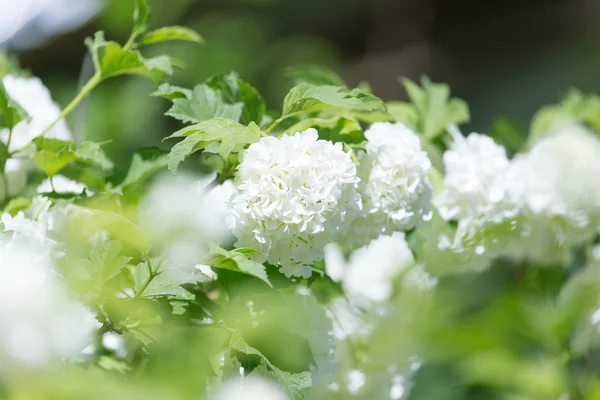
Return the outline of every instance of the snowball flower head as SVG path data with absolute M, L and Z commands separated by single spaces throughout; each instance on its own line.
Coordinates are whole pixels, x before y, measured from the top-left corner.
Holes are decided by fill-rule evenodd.
M 208 398 L 211 400 L 236 400 L 240 399 L 249 400 L 288 400 L 288 397 L 283 390 L 271 381 L 261 377 L 254 377 L 250 376 L 243 379 L 232 379 L 220 387 L 213 395 Z
M 597 180 L 600 175 L 600 139 L 584 127 L 574 124 L 567 124 L 554 134 L 543 138 L 534 145 L 529 152 L 515 157 L 511 173 L 514 194 L 525 204 L 524 219 L 526 224 L 521 249 L 524 257 L 544 263 L 569 260 L 570 247 L 587 242 L 600 228 L 600 187 Z
M 465 139 L 456 127 L 452 125 L 449 129 L 453 139 L 452 147 L 444 153 L 443 158 L 446 174 L 444 179 L 445 189 L 435 200 L 435 204 L 439 210 L 442 217 L 446 220 L 470 219 L 499 222 L 507 218 L 514 217 L 518 211 L 518 207 L 510 195 L 510 181 L 508 175 L 510 164 L 503 147 L 495 143 L 491 137 L 476 133 L 471 134 Z
M 231 202 L 232 211 L 231 228 L 238 239 L 237 246 L 254 248 L 265 256 L 266 261 L 281 267 L 286 276 L 310 276 L 312 270 L 307 266 L 323 258 L 323 249 L 326 244 L 337 239 L 339 233 L 361 210 L 361 201 L 357 189 L 358 179 L 355 165 L 348 154 L 342 150 L 342 144 L 318 139 L 317 130 L 311 129 L 292 136 L 266 137 L 251 145 L 244 154 L 235 184 L 237 191 Z
M 333 280 L 341 278 L 342 285 L 352 301 L 359 305 L 367 305 L 385 301 L 391 297 L 393 290 L 393 279 L 403 271 L 407 271 L 414 266 L 414 257 L 405 239 L 404 233 L 396 232 L 390 236 L 382 235 L 367 245 L 353 252 L 348 262 L 341 266 L 337 265 L 340 259 L 331 245 L 327 247 L 326 270 Z
M 52 269 L 52 262 L 47 250 L 37 243 L 33 243 L 23 238 L 19 237 L 0 242 L 0 327 L 0 365 L 17 364 L 32 367 L 39 367 L 55 359 L 76 356 L 90 343 L 93 330 L 99 327 L 92 313 L 80 304 L 71 300 Z
M 361 180 L 359 190 L 363 200 L 366 219 L 362 226 L 372 226 L 376 234 L 408 230 L 423 224 L 431 218 L 431 201 L 433 192 L 428 176 L 431 164 L 427 155 L 421 148 L 420 140 L 416 133 L 401 123 L 380 122 L 372 125 L 364 134 L 367 139 L 366 152 L 360 159 L 359 176 Z

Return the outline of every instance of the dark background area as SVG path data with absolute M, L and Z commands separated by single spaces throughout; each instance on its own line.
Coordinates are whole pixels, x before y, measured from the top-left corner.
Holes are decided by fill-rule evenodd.
M 191 86 L 214 74 L 234 70 L 260 90 L 271 107 L 277 108 L 292 83 L 283 76 L 285 66 L 297 64 L 321 64 L 334 68 L 353 86 L 364 80 L 370 83 L 375 94 L 387 100 L 404 99 L 405 94 L 397 78 L 402 76 L 417 80 L 421 74 L 428 74 L 433 80 L 450 83 L 453 94 L 469 101 L 472 115 L 471 129 L 486 132 L 497 117 L 506 117 L 526 127 L 533 113 L 544 104 L 557 101 L 572 85 L 586 91 L 600 90 L 600 0 L 508 0 L 502 1 L 450 0 L 150 0 L 153 12 L 151 25 L 182 24 L 196 29 L 207 41 L 203 46 L 179 43 L 153 47 L 152 52 L 167 52 L 185 61 L 188 67 L 171 78 L 172 83 Z M 171 122 L 161 114 L 168 108 L 165 101 L 147 96 L 154 88 L 152 83 L 126 76 L 104 84 L 72 118 L 71 125 L 77 133 L 97 140 L 113 138 L 113 157 L 125 159 L 128 153 L 139 146 L 154 145 L 172 129 Z M 81 70 L 85 55 L 84 38 L 101 29 L 111 39 L 125 41 L 131 27 L 132 2 L 128 0 L 108 0 L 98 17 L 77 30 L 53 38 L 39 47 L 18 54 L 22 64 L 44 80 L 59 103 L 66 104 L 89 71 Z

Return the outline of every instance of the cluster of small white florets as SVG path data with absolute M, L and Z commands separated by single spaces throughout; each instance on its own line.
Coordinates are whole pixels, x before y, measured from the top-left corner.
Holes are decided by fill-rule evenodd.
M 382 122 L 373 124 L 364 134 L 367 139 L 366 152 L 360 155 L 358 174 L 360 179 L 359 190 L 364 204 L 364 217 L 355 223 L 363 228 L 363 232 L 356 228 L 352 235 L 355 240 L 360 237 L 366 242 L 380 235 L 409 230 L 426 222 L 431 216 L 431 202 L 433 191 L 428 176 L 431 164 L 427 155 L 421 148 L 420 140 L 417 134 L 401 123 L 394 124 Z
M 454 248 L 466 247 L 464 243 L 474 240 L 474 248 L 483 251 L 488 250 L 483 243 L 477 241 L 490 235 L 494 228 L 504 235 L 494 250 L 496 254 L 543 263 L 564 262 L 568 260 L 574 246 L 585 244 L 597 233 L 600 226 L 600 188 L 597 184 L 597 177 L 600 173 L 600 139 L 580 125 L 568 124 L 554 134 L 544 137 L 534 144 L 530 151 L 516 156 L 512 161 L 507 158 L 504 148 L 494 143 L 492 139 L 484 135 L 472 134 L 465 138 L 452 128 L 453 145 L 444 155 L 444 163 L 446 170 L 444 191 L 436 198 L 435 203 L 444 219 L 458 221 L 458 230 L 453 244 Z M 503 224 L 505 229 L 496 229 Z
M 444 189 L 437 197 L 434 202 L 444 220 L 458 220 L 458 228 L 455 240 L 451 247 L 460 252 L 471 245 L 479 252 L 485 250 L 484 243 L 478 242 L 486 236 L 485 231 L 503 224 L 514 225 L 514 219 L 520 211 L 520 205 L 512 191 L 512 183 L 509 175 L 511 164 L 503 147 L 495 143 L 491 137 L 473 132 L 465 139 L 456 126 L 450 126 L 448 130 L 453 140 L 451 147 L 442 155 L 445 168 Z M 495 237 L 491 241 L 496 242 L 499 238 Z
M 466 139 L 455 127 L 449 127 L 453 141 L 452 146 L 444 153 L 443 158 L 446 173 L 444 182 L 445 186 L 444 190 L 436 199 L 435 203 L 441 215 L 445 219 L 474 220 L 499 221 L 514 217 L 518 211 L 518 205 L 511 200 L 510 183 L 508 177 L 510 162 L 503 147 L 495 143 L 491 137 L 472 132 Z
M 326 273 L 335 281 L 340 281 L 346 292 L 354 302 L 361 306 L 382 302 L 390 298 L 393 291 L 393 280 L 403 272 L 408 272 L 414 265 L 415 260 L 402 232 L 396 232 L 391 235 L 382 235 L 365 246 L 354 251 L 346 263 L 339 249 L 334 245 L 328 245 L 326 249 Z
M 511 170 L 512 189 L 523 208 L 524 225 L 521 239 L 514 242 L 510 248 L 511 252 L 519 258 L 525 258 L 544 263 L 565 262 L 570 259 L 573 247 L 582 245 L 590 241 L 600 229 L 600 186 L 597 181 L 600 174 L 600 138 L 582 126 L 571 123 L 567 123 L 555 133 L 542 138 L 528 152 L 515 157 Z
M 311 276 L 310 265 L 322 258 L 325 245 L 337 239 L 340 233 L 361 212 L 361 200 L 357 191 L 358 181 L 355 165 L 348 154 L 342 150 L 342 144 L 318 139 L 317 130 L 310 129 L 294 136 L 285 135 L 281 138 L 265 137 L 248 148 L 239 167 L 236 182 L 237 191 L 231 201 L 232 212 L 231 227 L 238 240 L 238 247 L 251 247 L 260 251 L 268 262 L 280 266 L 282 272 L 289 276 Z
M 318 139 L 318 132 L 313 129 L 291 136 L 284 135 L 281 139 L 269 136 L 250 146 L 243 156 L 236 182 L 237 193 L 232 198 L 232 229 L 238 240 L 238 246 L 255 248 L 265 255 L 265 260 L 280 267 L 284 274 L 308 277 L 311 273 L 309 265 L 323 258 L 323 248 L 329 243 L 338 240 L 355 248 L 365 244 L 380 234 L 408 230 L 426 221 L 430 216 L 432 191 L 427 175 L 431 165 L 427 156 L 421 149 L 418 136 L 402 124 L 377 123 L 366 132 L 368 142 L 365 155 L 360 160 L 361 169 L 360 174 L 349 153 L 343 152 L 341 144 Z

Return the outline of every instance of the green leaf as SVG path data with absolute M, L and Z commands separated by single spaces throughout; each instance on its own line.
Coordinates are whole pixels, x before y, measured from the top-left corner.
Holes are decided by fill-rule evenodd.
M 113 164 L 111 160 L 107 158 L 102 149 L 100 144 L 95 142 L 89 141 L 83 141 L 75 151 L 75 155 L 78 161 L 90 164 L 96 165 L 101 168 L 105 170 L 109 170 L 113 168 Z
M 97 32 L 93 38 L 86 39 L 86 44 L 92 56 L 96 70 L 100 77 L 104 79 L 125 74 L 131 74 L 149 77 L 155 81 L 158 81 L 166 75 L 172 75 L 174 66 L 179 66 L 177 61 L 167 56 L 163 55 L 151 58 L 146 58 L 142 56 L 140 52 L 136 50 L 126 49 L 116 42 L 105 40 L 103 32 Z
M 185 139 L 174 146 L 171 151 L 168 157 L 169 170 L 175 171 L 180 163 L 188 156 L 197 151 L 211 144 L 211 147 L 207 151 L 213 152 L 218 154 L 226 160 L 230 154 L 239 152 L 248 145 L 257 141 L 261 138 L 262 132 L 253 122 L 248 126 L 244 126 L 237 122 L 229 119 L 219 118 L 215 118 L 185 128 L 171 135 L 170 138 L 177 137 L 185 137 Z
M 119 274 L 123 268 L 127 266 L 132 257 L 120 256 L 122 246 L 120 242 L 116 241 L 100 241 L 95 244 L 91 251 L 89 259 L 81 260 L 79 265 L 83 267 L 91 279 L 100 279 L 103 281 L 107 281 L 113 278 Z
M 203 40 L 201 36 L 193 30 L 186 27 L 178 26 L 171 26 L 169 27 L 163 27 L 147 33 L 138 41 L 138 45 L 148 45 L 168 41 L 172 41 L 176 40 L 193 42 L 198 43 L 203 43 Z
M 206 82 L 210 87 L 223 93 L 224 100 L 230 104 L 234 104 L 243 103 L 241 119 L 240 121 L 245 124 L 253 122 L 259 125 L 262 121 L 266 111 L 266 107 L 263 99 L 254 87 L 240 79 L 236 72 L 229 72 L 231 73 L 214 76 Z
M 32 157 L 37 167 L 46 173 L 47 176 L 53 176 L 69 164 L 76 159 L 75 148 L 75 143 L 70 141 L 64 141 L 56 139 L 51 139 L 43 137 L 39 137 L 35 139 L 35 143 L 37 150 Z
M 125 179 L 121 183 L 119 187 L 125 190 L 134 188 L 143 183 L 153 175 L 162 169 L 166 168 L 167 164 L 167 155 L 157 150 L 155 151 L 147 151 L 152 149 L 148 149 L 145 151 L 141 151 L 133 155 L 132 161 Z
M 196 297 L 180 285 L 198 282 L 198 278 L 194 271 L 176 267 L 161 268 L 157 271 L 155 276 L 150 279 L 150 269 L 148 263 L 144 262 L 133 267 L 132 272 L 134 279 L 134 289 L 135 293 L 140 293 L 141 297 L 149 298 L 166 297 L 170 299 L 185 300 L 192 300 Z M 152 259 L 152 267 L 160 266 L 160 260 Z
M 407 79 L 402 80 L 404 86 L 410 99 L 416 110 L 418 117 L 418 124 L 417 129 L 422 133 L 424 137 L 430 140 L 434 139 L 442 133 L 450 123 L 460 124 L 468 122 L 470 118 L 468 106 L 465 101 L 457 98 L 450 98 L 450 90 L 448 85 L 432 83 L 427 77 L 422 77 L 420 86 Z M 408 112 L 411 118 L 415 118 L 411 111 L 405 109 L 404 112 Z
M 253 261 L 248 258 L 249 252 L 245 249 L 237 249 L 229 251 L 223 249 L 215 245 L 211 250 L 205 263 L 206 264 L 212 267 L 225 269 L 237 272 L 256 277 L 272 287 L 267 275 L 265 266 L 259 263 Z
M 303 83 L 291 89 L 284 100 L 283 111 L 283 117 L 293 114 L 302 114 L 322 111 L 328 109 L 339 108 L 347 110 L 362 111 L 370 112 L 371 111 L 385 111 L 385 105 L 380 99 L 360 89 L 349 90 L 341 86 L 319 86 L 307 83 Z
M 4 209 L 4 212 L 9 214 L 14 217 L 18 212 L 26 210 L 30 207 L 32 203 L 30 199 L 21 197 L 11 199 Z
M 126 362 L 121 360 L 117 360 L 111 356 L 102 355 L 98 361 L 98 366 L 103 369 L 107 371 L 115 371 L 121 374 L 124 374 L 131 370 L 131 368 Z
M 323 66 L 302 65 L 300 66 L 287 67 L 285 70 L 286 75 L 294 81 L 294 85 L 298 85 L 302 83 L 306 83 L 319 86 L 327 85 L 334 86 L 344 86 L 346 85 L 342 78 L 335 72 Z
M 6 161 L 10 158 L 10 154 L 9 150 L 7 146 L 4 142 L 0 142 L 0 171 L 4 171 Z
M 504 118 L 497 118 L 492 126 L 489 130 L 489 134 L 497 143 L 502 145 L 513 153 L 514 153 L 520 150 L 527 137 L 527 129 L 518 122 Z
M 0 50 L 0 79 L 7 75 L 27 76 L 26 71 L 21 70 L 18 59 L 15 55 L 9 54 L 4 50 Z
M 419 122 L 419 114 L 414 104 L 404 102 L 395 101 L 386 103 L 387 111 L 393 118 L 397 122 L 401 122 L 413 129 L 417 130 Z
M 179 98 L 188 98 L 188 99 L 192 98 L 193 94 L 190 89 L 184 88 L 177 86 L 165 83 L 160 85 L 158 89 L 154 93 L 150 94 L 155 97 L 162 97 L 168 100 L 172 100 Z
M 234 334 L 230 342 L 230 348 L 248 355 L 255 355 L 260 356 L 268 367 L 277 383 L 284 388 L 292 400 L 302 400 L 305 398 L 304 391 L 312 386 L 312 376 L 310 372 L 306 371 L 298 373 L 287 372 L 282 370 L 269 361 L 260 351 L 251 346 L 249 346 L 239 334 Z
M 172 108 L 165 114 L 180 120 L 185 123 L 197 123 L 215 118 L 227 118 L 238 122 L 242 114 L 243 104 L 240 102 L 232 104 L 227 103 L 223 98 L 223 93 L 212 88 L 206 84 L 199 84 L 193 90 L 190 96 L 174 98 Z
M 27 112 L 16 102 L 12 100 L 6 91 L 1 79 L 0 78 L 0 126 L 4 126 L 11 130 L 22 120 L 28 121 L 30 118 Z
M 147 0 L 135 0 L 134 12 L 133 17 L 133 28 L 131 36 L 134 40 L 138 36 L 146 32 L 148 28 L 148 23 L 150 12 L 147 2 Z
M 551 134 L 558 129 L 564 124 L 570 122 L 574 122 L 587 123 L 600 132 L 600 96 L 593 94 L 586 95 L 577 89 L 571 89 L 565 97 L 560 103 L 542 107 L 533 117 L 530 128 L 529 144 L 532 144 L 541 137 L 547 134 Z
M 286 133 L 293 134 L 307 130 L 305 129 L 313 128 L 317 129 L 320 139 L 329 140 L 333 142 L 354 143 L 359 143 L 365 140 L 364 134 L 359 122 L 351 116 L 336 116 L 325 118 L 307 118 L 300 121 L 285 130 Z
M 166 98 L 173 102 L 173 107 L 165 114 L 180 120 L 185 123 L 197 123 L 214 118 L 226 118 L 246 124 L 253 122 L 259 124 L 264 120 L 266 109 L 264 101 L 255 88 L 240 79 L 236 73 L 232 72 L 227 74 L 217 75 L 198 85 L 192 90 L 170 85 L 163 85 L 152 95 Z
M 143 252 L 148 249 L 149 241 L 144 231 L 120 213 L 112 211 L 108 211 L 83 207 L 75 205 L 71 205 L 72 211 L 72 215 L 70 219 L 71 224 L 77 229 L 81 236 L 91 236 L 95 233 L 103 230 L 107 231 L 117 238 Z

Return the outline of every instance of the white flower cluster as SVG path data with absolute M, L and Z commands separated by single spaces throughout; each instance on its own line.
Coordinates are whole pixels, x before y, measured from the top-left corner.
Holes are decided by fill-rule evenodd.
M 390 298 L 393 292 L 393 280 L 404 272 L 408 273 L 413 269 L 415 260 L 402 232 L 396 232 L 389 236 L 382 235 L 367 245 L 353 252 L 346 263 L 338 248 L 334 245 L 328 245 L 326 249 L 326 273 L 335 281 L 340 281 L 346 292 L 355 303 L 361 306 L 368 306 L 374 303 L 384 302 Z M 417 284 L 420 279 L 413 275 L 410 284 Z
M 323 249 L 329 242 L 340 241 L 354 248 L 361 246 L 383 233 L 389 234 L 410 229 L 421 224 L 430 217 L 432 189 L 427 176 L 431 165 L 426 153 L 421 150 L 418 136 L 402 124 L 376 123 L 367 132 L 367 153 L 360 159 L 360 172 L 349 155 L 343 152 L 341 144 L 318 139 L 318 133 L 313 129 L 291 136 L 285 135 L 281 138 L 267 137 L 249 147 L 240 165 L 236 183 L 237 192 L 232 199 L 232 230 L 238 239 L 237 246 L 255 248 L 265 255 L 265 260 L 280 267 L 284 274 L 308 277 L 312 273 L 308 265 L 323 258 Z
M 55 359 L 77 356 L 91 341 L 93 331 L 99 327 L 92 313 L 80 304 L 70 299 L 53 269 L 52 259 L 46 249 L 38 243 L 32 242 L 22 237 L 15 237 L 0 242 L 0 327 L 0 365 L 6 366 L 15 363 L 26 366 L 35 367 L 41 366 Z
M 510 190 L 511 185 L 508 176 L 510 165 L 504 147 L 496 144 L 490 136 L 472 133 L 465 139 L 456 128 L 452 126 L 449 130 L 453 139 L 453 143 L 450 149 L 444 153 L 443 159 L 446 172 L 445 179 L 445 189 L 436 199 L 435 203 L 444 219 L 499 221 L 513 217 L 517 213 L 518 208 L 514 201 L 511 201 Z
M 7 145 L 10 137 L 9 151 L 12 152 L 21 148 L 37 136 L 48 126 L 60 116 L 61 110 L 53 101 L 49 91 L 38 77 L 26 78 L 8 75 L 1 79 L 9 97 L 25 110 L 31 119 L 19 122 L 13 129 L 11 134 L 8 128 L 0 129 L 0 140 Z M 22 191 L 25 186 L 27 174 L 31 165 L 31 161 L 23 158 L 12 158 L 6 161 L 6 174 L 9 193 L 5 191 L 4 183 L 0 180 L 0 200 L 9 195 L 13 196 Z M 45 136 L 65 140 L 71 140 L 72 136 L 65 122 L 62 118 Z
M 389 234 L 398 231 L 405 231 L 421 225 L 431 218 L 431 202 L 433 191 L 428 176 L 431 163 L 426 153 L 422 150 L 418 135 L 401 123 L 394 124 L 382 122 L 373 124 L 364 134 L 367 139 L 366 152 L 360 157 L 358 174 L 360 178 L 359 191 L 362 197 L 365 216 L 355 224 L 365 229 L 354 229 L 351 240 L 363 240 L 363 244 L 383 233 Z
M 434 201 L 443 219 L 458 221 L 458 230 L 452 248 L 459 249 L 472 245 L 478 255 L 488 250 L 493 250 L 488 256 L 501 255 L 543 263 L 564 262 L 569 260 L 573 247 L 587 243 L 600 229 L 600 188 L 597 184 L 597 178 L 600 174 L 600 139 L 581 126 L 568 123 L 555 133 L 544 137 L 534 144 L 530 151 L 516 156 L 512 161 L 508 159 L 503 148 L 484 135 L 472 134 L 465 138 L 458 131 L 451 129 L 454 144 L 444 155 L 444 164 L 446 168 L 445 189 Z M 492 246 L 483 242 L 496 234 Z
M 71 299 L 58 274 L 55 269 L 54 259 L 64 255 L 51 235 L 54 231 L 57 217 L 62 211 L 61 206 L 50 209 L 51 199 L 39 194 L 32 199 L 32 205 L 27 209 L 12 216 L 8 213 L 2 214 L 3 236 L 0 242 L 0 324 L 3 328 L 0 333 L 0 366 L 17 364 L 32 367 L 42 366 L 54 360 L 75 357 L 91 343 L 93 333 L 99 326 L 91 312 L 81 304 Z M 72 192 L 81 193 L 86 187 L 57 174 L 53 180 L 54 189 L 60 193 Z M 37 187 L 38 194 L 52 190 L 47 180 Z
M 570 259 L 572 248 L 589 242 L 600 229 L 600 186 L 597 181 L 600 176 L 600 138 L 581 126 L 569 123 L 554 134 L 541 138 L 529 152 L 515 157 L 512 168 L 512 187 L 523 208 L 524 225 L 522 238 L 509 247 L 519 258 L 526 258 L 543 263 L 564 262 Z
M 474 241 L 478 253 L 486 250 L 482 243 L 478 243 L 476 235 L 485 236 L 485 232 L 506 223 L 510 224 L 519 212 L 520 207 L 512 191 L 512 181 L 510 177 L 511 164 L 503 147 L 495 143 L 491 137 L 472 132 L 466 139 L 454 125 L 448 128 L 453 140 L 451 148 L 445 152 L 443 158 L 445 169 L 444 189 L 434 202 L 444 220 L 458 220 L 459 224 L 453 248 L 460 251 L 467 247 Z M 503 244 L 495 243 L 495 247 L 501 247 Z M 498 238 L 494 237 L 492 241 L 497 242 Z
M 233 216 L 231 226 L 238 239 L 237 246 L 255 248 L 266 256 L 266 261 L 281 266 L 281 271 L 288 276 L 294 275 L 307 277 L 311 275 L 310 265 L 322 258 L 325 245 L 337 239 L 339 235 L 361 210 L 361 200 L 357 190 L 358 181 L 355 165 L 348 154 L 344 153 L 341 143 L 334 144 L 329 141 L 318 140 L 317 130 L 310 129 L 294 136 L 285 135 L 280 139 L 267 136 L 249 147 L 239 167 L 236 183 L 237 192 L 232 199 Z
M 29 115 L 31 121 L 21 121 L 13 128 L 13 132 L 9 149 L 11 151 L 18 149 L 37 136 L 47 127 L 60 116 L 61 110 L 52 99 L 50 92 L 40 79 L 36 77 L 26 78 L 8 75 L 1 79 L 9 97 L 25 110 Z M 72 136 L 63 118 L 54 125 L 54 127 L 44 136 L 64 140 L 71 140 Z M 2 139 L 5 143 L 8 138 L 8 130 L 4 129 L 1 135 Z

